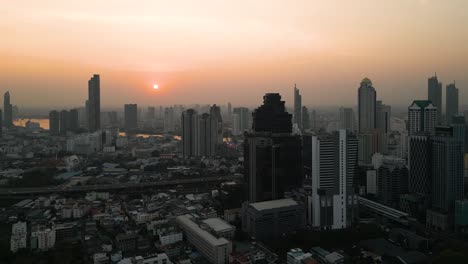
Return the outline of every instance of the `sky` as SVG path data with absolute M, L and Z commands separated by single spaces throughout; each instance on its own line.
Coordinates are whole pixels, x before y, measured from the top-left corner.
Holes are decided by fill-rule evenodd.
M 467 104 L 468 68 L 468 0 L 259 0 L 178 0 L 164 1 L 150 0 L 128 1 L 116 0 L 82 1 L 43 0 L 39 1 L 21 0 L 10 1 L 0 0 L 0 92 L 10 91 L 13 104 L 23 107 L 81 106 L 87 98 L 87 80 L 95 73 L 101 74 L 101 98 L 103 106 L 119 106 L 125 103 L 137 103 L 143 105 L 158 105 L 204 103 L 243 105 L 259 105 L 266 92 L 280 92 L 288 105 L 292 104 L 294 83 L 301 91 L 304 104 L 314 106 L 343 105 L 352 106 L 357 104 L 357 89 L 361 80 L 366 76 L 372 80 L 379 99 L 390 105 L 407 105 L 414 99 L 425 99 L 427 95 L 427 78 L 436 73 L 444 85 L 455 80 L 460 92 L 460 104 Z M 158 84 L 161 89 L 153 90 L 153 84 Z

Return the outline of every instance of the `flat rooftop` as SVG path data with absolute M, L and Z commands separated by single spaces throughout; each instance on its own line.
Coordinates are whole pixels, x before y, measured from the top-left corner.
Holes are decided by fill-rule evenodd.
M 219 218 L 208 218 L 210 219 L 203 220 L 203 223 L 207 224 L 208 226 L 216 232 L 219 232 L 228 230 L 232 230 L 234 227 L 227 223 L 223 220 Z
M 280 208 L 299 205 L 298 204 L 298 203 L 292 199 L 288 199 L 282 199 L 269 201 L 254 203 L 250 204 L 253 208 L 259 211 L 265 210 L 269 210 L 279 208 Z
M 190 218 L 190 215 L 182 215 L 177 217 L 177 221 L 181 223 L 195 233 L 201 238 L 213 246 L 220 246 L 225 245 L 230 243 L 229 241 L 224 238 L 217 238 L 207 231 L 200 228 L 197 223 L 193 222 Z

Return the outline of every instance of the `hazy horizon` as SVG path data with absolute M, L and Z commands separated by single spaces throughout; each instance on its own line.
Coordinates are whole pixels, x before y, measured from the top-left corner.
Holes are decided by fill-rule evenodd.
M 427 0 L 361 1 L 248 1 L 142 1 L 137 4 L 129 1 L 83 1 L 72 3 L 50 0 L 34 2 L 20 0 L 0 5 L 0 32 L 4 37 L 0 46 L 0 92 L 11 91 L 12 103 L 21 107 L 62 107 L 83 105 L 87 97 L 87 82 L 94 72 L 101 75 L 101 98 L 103 107 L 121 106 L 126 103 L 137 103 L 141 105 L 200 104 L 210 103 L 259 106 L 265 92 L 279 92 L 288 105 L 292 104 L 293 89 L 295 82 L 301 91 L 304 105 L 328 106 L 333 105 L 353 106 L 357 104 L 357 89 L 364 76 L 371 79 L 377 91 L 378 100 L 390 105 L 406 106 L 413 100 L 427 98 L 427 78 L 437 73 L 445 95 L 445 85 L 455 80 L 460 92 L 460 105 L 466 105 L 465 88 L 468 84 L 468 50 L 465 45 L 468 41 L 468 2 L 460 0 L 446 1 Z M 152 90 L 153 84 L 159 84 L 160 90 Z

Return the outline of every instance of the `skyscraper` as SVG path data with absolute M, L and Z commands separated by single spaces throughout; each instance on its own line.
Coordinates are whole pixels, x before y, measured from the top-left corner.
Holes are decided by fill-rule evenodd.
M 70 125 L 69 112 L 66 110 L 62 110 L 60 113 L 60 133 L 64 135 L 70 130 Z
M 383 104 L 382 101 L 377 101 L 376 112 L 376 128 L 383 133 L 387 134 L 391 132 L 390 124 L 391 126 L 391 106 Z
M 443 212 L 449 212 L 453 211 L 456 199 L 457 200 L 463 199 L 464 195 L 463 157 L 464 157 L 462 142 L 454 136 L 452 127 L 437 127 L 435 136 L 431 140 L 432 144 L 432 159 L 431 163 L 432 179 L 432 207 Z
M 355 119 L 354 112 L 352 108 L 348 108 L 340 107 L 339 112 L 339 129 L 344 129 L 351 132 L 355 131 Z
M 232 118 L 233 118 L 232 115 L 232 106 L 230 102 L 228 102 L 227 109 L 228 122 L 232 122 L 233 121 Z
M 87 106 L 88 114 L 87 119 L 88 117 L 88 129 L 90 132 L 94 132 L 100 129 L 100 114 L 101 110 L 100 105 L 100 75 L 94 74 L 92 78 L 88 82 L 88 97 Z
M 2 138 L 3 134 L 3 113 L 1 109 L 0 110 L 0 138 Z
M 126 132 L 129 132 L 138 128 L 138 109 L 137 104 L 125 104 L 124 109 L 124 116 L 125 128 Z
M 218 127 L 217 120 L 209 114 L 205 113 L 200 116 L 199 121 L 198 130 L 199 128 L 198 139 L 198 151 L 197 156 L 215 156 L 216 152 L 217 138 L 217 129 Z
M 276 93 L 267 93 L 263 98 L 263 104 L 254 111 L 252 115 L 253 119 L 252 128 L 255 132 L 285 133 L 292 133 L 292 124 L 291 120 L 292 116 L 285 109 L 285 102 L 281 100 L 280 94 Z
M 372 130 L 376 128 L 376 91 L 372 84 L 371 80 L 365 77 L 361 82 L 360 86 L 358 90 L 358 129 L 360 133 L 368 130 Z
M 68 111 L 69 119 L 69 129 L 72 131 L 76 132 L 79 128 L 79 114 L 78 109 L 72 109 Z
M 4 107 L 3 112 L 4 116 L 3 121 L 5 127 L 9 128 L 13 126 L 13 107 L 10 101 L 10 94 L 8 90 L 4 95 Z
M 186 157 L 197 156 L 199 152 L 198 149 L 198 131 L 199 133 L 198 124 L 199 126 L 198 117 L 198 113 L 192 109 L 188 109 L 182 113 L 181 119 L 182 127 L 182 155 Z
M 60 132 L 60 115 L 58 111 L 54 110 L 49 113 L 49 131 L 51 135 L 58 135 Z
M 419 133 L 421 134 L 411 135 L 409 138 L 408 155 L 409 177 L 409 184 L 408 188 L 410 193 L 422 194 L 429 199 L 431 188 L 431 142 L 429 134 Z
M 174 125 L 175 120 L 174 119 L 174 108 L 172 107 L 166 107 L 164 110 L 164 131 L 167 132 L 171 132 L 175 130 Z
M 147 119 L 150 120 L 154 120 L 156 117 L 156 111 L 155 107 L 148 107 L 147 115 Z
M 448 124 L 452 124 L 452 117 L 458 115 L 459 111 L 459 90 L 456 88 L 455 83 L 450 84 L 446 86 L 446 120 Z
M 298 90 L 295 84 L 294 89 L 294 112 L 293 119 L 294 119 L 293 123 L 298 125 L 299 129 L 303 130 L 302 129 L 302 97 L 299 92 L 299 88 Z
M 223 121 L 222 119 L 220 107 L 215 104 L 210 108 L 210 116 L 214 119 L 216 120 L 217 126 L 217 131 L 216 140 L 217 144 L 221 144 L 223 141 Z
M 233 108 L 233 112 L 232 125 L 233 129 L 232 131 L 233 135 L 240 135 L 245 132 L 249 130 L 249 124 L 251 117 L 249 109 L 244 107 Z
M 432 102 L 432 103 L 437 109 L 437 123 L 438 125 L 441 121 L 442 115 L 442 85 L 438 80 L 436 75 L 434 76 L 429 78 L 428 81 L 428 100 Z
M 426 132 L 424 133 L 434 134 L 436 123 L 437 125 L 437 113 L 438 109 L 433 105 L 431 101 L 427 100 L 415 100 L 408 108 L 409 135 L 414 135 L 420 132 Z
M 310 144 L 305 144 L 304 148 L 311 148 L 311 160 L 304 161 L 310 164 L 312 175 L 312 190 L 310 199 L 311 213 L 311 225 L 316 228 L 335 229 L 342 229 L 350 226 L 353 218 L 353 211 L 357 204 L 357 198 L 354 193 L 353 188 L 354 175 L 356 170 L 357 165 L 358 143 L 356 137 L 345 130 L 340 130 L 330 134 L 323 134 L 318 136 L 312 135 L 306 135 L 303 137 L 311 137 L 311 140 L 307 140 Z
M 302 109 L 302 128 L 304 131 L 310 129 L 310 117 L 309 112 L 306 106 L 303 106 Z
M 285 111 L 284 101 L 281 101 L 281 95 L 274 93 L 264 95 L 264 103 L 253 112 L 253 132 L 246 134 L 244 142 L 244 164 L 245 178 L 248 185 L 248 202 L 255 202 L 265 201 L 282 198 L 286 190 L 301 186 L 303 181 L 302 154 L 301 137 L 291 134 L 292 128 L 291 115 Z
M 378 178 L 377 183 L 377 190 L 378 198 L 379 202 L 385 205 L 398 209 L 399 205 L 400 195 L 408 193 L 408 169 L 405 160 L 393 157 L 384 156 L 382 163 L 379 167 L 377 172 Z

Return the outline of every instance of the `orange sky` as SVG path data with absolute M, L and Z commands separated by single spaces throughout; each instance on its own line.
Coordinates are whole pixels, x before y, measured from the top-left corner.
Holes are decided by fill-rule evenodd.
M 0 8 L 0 92 L 11 90 L 13 103 L 22 106 L 73 106 L 82 105 L 87 95 L 87 81 L 93 73 L 101 73 L 102 105 L 117 106 L 127 103 L 154 105 L 181 103 L 226 103 L 258 105 L 265 92 L 280 92 L 291 104 L 294 82 L 302 90 L 303 102 L 308 105 L 356 105 L 357 88 L 361 79 L 367 76 L 374 82 L 379 98 L 390 104 L 406 105 L 413 99 L 425 98 L 427 78 L 436 71 L 443 84 L 455 80 L 460 90 L 461 104 L 466 103 L 465 89 L 468 85 L 468 11 L 468 0 L 321 0 L 301 0 L 174 1 L 122 1 L 118 0 L 78 1 L 45 0 L 39 1 L 15 0 L 2 2 Z M 154 82 L 162 87 L 157 91 L 151 89 Z

